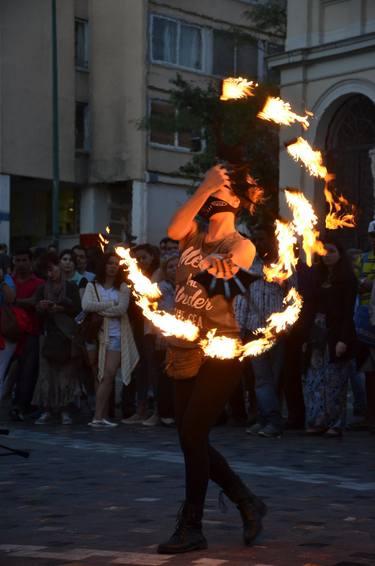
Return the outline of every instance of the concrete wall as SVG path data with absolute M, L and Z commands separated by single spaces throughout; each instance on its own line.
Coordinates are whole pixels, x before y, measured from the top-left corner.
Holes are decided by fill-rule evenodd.
M 91 71 L 91 87 L 92 147 L 90 167 L 90 182 L 111 182 L 128 179 L 143 180 L 145 165 L 145 132 L 139 130 L 137 122 L 144 117 L 146 105 L 146 29 L 147 21 L 145 0 L 90 0 L 91 47 L 92 62 Z
M 0 98 L 2 109 L 0 171 L 3 173 L 43 178 L 51 178 L 52 142 L 51 35 L 51 3 L 47 0 L 1 0 L 0 5 L 1 45 L 0 56 L 1 73 Z M 74 181 L 74 0 L 65 0 L 57 3 L 59 64 L 60 142 L 60 157 L 61 179 L 65 181 Z
M 285 53 L 274 58 L 271 65 L 279 67 L 281 72 L 281 97 L 289 101 L 295 111 L 303 113 L 306 108 L 315 114 L 309 129 L 306 133 L 298 126 L 280 129 L 280 187 L 293 186 L 302 189 L 310 199 L 320 201 L 319 196 L 322 190 L 322 182 L 309 176 L 302 167 L 291 159 L 284 149 L 284 143 L 295 136 L 302 135 L 316 148 L 324 150 L 325 138 L 329 124 L 337 107 L 348 95 L 359 93 L 369 97 L 375 104 L 375 2 L 363 0 L 344 0 L 319 2 L 318 0 L 288 0 L 288 32 Z M 288 217 L 288 211 L 283 199 L 280 198 L 281 212 Z

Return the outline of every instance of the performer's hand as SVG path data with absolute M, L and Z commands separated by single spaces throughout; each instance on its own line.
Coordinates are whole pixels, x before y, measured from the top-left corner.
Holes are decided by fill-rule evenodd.
M 208 256 L 200 262 L 199 268 L 203 270 L 207 269 L 209 273 L 218 278 L 229 279 L 239 271 L 239 267 L 233 263 L 232 258 L 232 254 L 228 254 L 224 256 L 217 254 L 213 254 Z
M 340 341 L 336 343 L 335 351 L 336 355 L 338 358 L 345 354 L 345 353 L 347 349 L 347 345 L 344 343 Z
M 216 165 L 207 171 L 203 180 L 201 184 L 197 190 L 197 192 L 205 194 L 207 197 L 211 195 L 220 189 L 226 188 L 229 189 L 230 187 L 230 182 L 229 175 L 227 171 L 224 167 L 220 165 Z

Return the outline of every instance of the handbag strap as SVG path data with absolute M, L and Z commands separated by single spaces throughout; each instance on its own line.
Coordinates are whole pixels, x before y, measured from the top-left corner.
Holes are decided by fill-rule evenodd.
M 93 283 L 94 288 L 98 301 L 99 302 L 100 302 L 100 298 L 98 292 L 95 281 Z

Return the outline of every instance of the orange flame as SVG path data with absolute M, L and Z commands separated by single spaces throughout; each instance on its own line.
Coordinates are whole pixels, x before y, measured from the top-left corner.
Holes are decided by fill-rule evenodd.
M 276 282 L 280 283 L 291 277 L 298 260 L 295 254 L 294 247 L 297 242 L 294 232 L 295 232 L 293 224 L 276 220 L 275 225 L 276 226 L 275 231 L 278 243 L 278 261 L 269 266 L 265 265 L 263 270 L 265 277 L 268 282 Z
M 236 78 L 230 77 L 223 80 L 222 85 L 222 93 L 220 97 L 221 101 L 233 100 L 254 96 L 254 89 L 259 85 L 252 81 L 248 81 L 244 78 L 240 77 Z
M 296 161 L 300 160 L 305 166 L 311 175 L 316 177 L 325 178 L 327 174 L 327 169 L 322 163 L 322 156 L 320 151 L 314 150 L 304 138 L 298 137 L 296 141 L 287 145 L 287 151 L 293 158 Z
M 348 202 L 343 195 L 337 196 L 325 186 L 324 193 L 326 200 L 329 205 L 329 211 L 326 216 L 325 223 L 326 228 L 332 230 L 340 228 L 354 228 L 356 225 L 356 206 Z
M 293 223 L 295 230 L 298 235 L 302 236 L 303 240 L 302 246 L 306 256 L 306 262 L 308 266 L 312 266 L 312 254 L 316 253 L 320 255 L 326 255 L 327 253 L 322 242 L 319 239 L 319 233 L 314 227 L 316 226 L 318 219 L 310 203 L 301 192 L 292 190 L 285 190 L 285 194 L 288 205 L 292 210 L 293 214 Z
M 275 313 L 269 317 L 267 327 L 258 331 L 264 335 L 248 344 L 243 345 L 241 341 L 224 336 L 216 336 L 216 329 L 210 329 L 205 338 L 200 340 L 200 345 L 206 356 L 222 359 L 229 359 L 237 357 L 256 356 L 270 348 L 274 343 L 279 332 L 296 321 L 302 304 L 301 299 L 296 290 L 292 288 L 285 300 L 285 304 L 292 302 L 283 312 Z M 194 342 L 199 336 L 199 328 L 190 321 L 182 320 L 169 313 L 157 309 L 157 300 L 162 295 L 156 283 L 152 283 L 147 277 L 143 275 L 138 267 L 136 259 L 131 257 L 129 249 L 116 245 L 116 253 L 121 257 L 120 263 L 126 266 L 128 273 L 128 277 L 133 286 L 133 293 L 136 298 L 136 302 L 141 308 L 145 317 L 151 321 L 166 336 L 174 336 Z
M 105 249 L 105 247 L 109 242 L 100 232 L 98 236 L 99 240 L 99 244 L 103 253 L 104 253 Z
M 136 302 L 142 310 L 145 317 L 153 323 L 166 336 L 176 336 L 191 341 L 197 340 L 199 333 L 199 328 L 190 321 L 185 321 L 178 319 L 171 314 L 157 309 L 157 299 L 161 298 L 161 293 L 157 284 L 150 281 L 150 279 L 143 275 L 138 266 L 135 258 L 131 257 L 130 253 L 130 249 L 118 246 L 114 249 L 121 259 L 119 264 L 126 265 L 128 272 L 128 277 L 133 285 L 133 293 L 136 299 Z
M 291 288 L 288 294 L 283 301 L 284 305 L 288 305 L 284 311 L 271 314 L 267 321 L 267 327 L 260 329 L 255 333 L 264 335 L 253 341 L 249 342 L 243 346 L 243 352 L 240 360 L 248 356 L 252 356 L 253 357 L 263 353 L 269 349 L 275 344 L 278 334 L 286 329 L 297 321 L 302 307 L 302 299 L 301 297 L 295 288 Z
M 309 117 L 314 115 L 312 113 L 307 111 L 305 116 L 300 116 L 292 111 L 290 103 L 284 101 L 278 97 L 268 97 L 263 110 L 258 113 L 257 117 L 268 121 L 272 121 L 277 124 L 290 125 L 295 122 L 299 122 L 306 131 L 309 126 Z

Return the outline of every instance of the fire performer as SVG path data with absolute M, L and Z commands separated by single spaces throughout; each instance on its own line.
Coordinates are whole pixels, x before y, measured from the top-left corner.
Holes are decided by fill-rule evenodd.
M 167 373 L 174 378 L 175 392 L 175 417 L 185 462 L 185 500 L 179 512 L 177 528 L 169 540 L 159 545 L 158 552 L 162 554 L 182 553 L 207 548 L 207 542 L 202 532 L 202 516 L 209 478 L 218 484 L 229 499 L 238 506 L 243 522 L 243 537 L 246 545 L 251 545 L 262 528 L 262 518 L 266 512 L 266 505 L 251 492 L 230 467 L 223 456 L 209 444 L 209 432 L 241 381 L 241 368 L 238 358 L 229 360 L 205 359 L 199 344 L 175 339 L 169 346 L 167 358 Z M 233 307 L 233 299 L 229 300 L 222 295 L 216 295 L 210 298 L 206 290 L 193 277 L 206 268 L 214 277 L 229 279 L 237 273 L 240 268 L 249 269 L 255 256 L 255 249 L 251 241 L 242 237 L 235 229 L 235 218 L 242 205 L 249 207 L 251 203 L 251 194 L 255 194 L 255 185 L 250 191 L 236 192 L 227 170 L 218 165 L 207 172 L 202 183 L 195 193 L 175 214 L 169 227 L 168 236 L 179 241 L 181 254 L 176 276 L 176 314 L 179 318 L 191 320 L 201 328 L 203 336 L 207 330 L 217 328 L 217 333 L 234 338 L 239 336 L 239 329 L 236 322 Z M 208 227 L 204 228 L 194 219 L 198 215 L 208 221 Z

